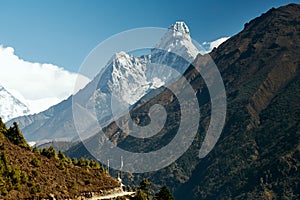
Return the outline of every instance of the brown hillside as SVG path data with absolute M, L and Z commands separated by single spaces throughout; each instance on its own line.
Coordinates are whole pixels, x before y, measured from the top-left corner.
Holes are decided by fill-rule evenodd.
M 111 189 L 120 186 L 120 183 L 116 180 L 109 176 L 103 166 L 87 160 L 79 160 L 77 163 L 67 158 L 63 158 L 62 154 L 50 155 L 47 158 L 44 153 L 34 149 L 34 152 L 27 148 L 14 144 L 5 136 L 6 129 L 5 127 L 0 129 L 0 154 L 2 159 L 0 160 L 0 182 L 1 187 L 0 192 L 0 198 L 9 199 L 22 199 L 27 198 L 31 199 L 35 197 L 49 197 L 50 194 L 54 194 L 56 198 L 60 199 L 65 198 L 73 198 L 82 192 L 87 191 L 98 191 Z M 3 159 L 4 155 L 7 159 Z M 13 178 L 6 178 L 9 176 Z

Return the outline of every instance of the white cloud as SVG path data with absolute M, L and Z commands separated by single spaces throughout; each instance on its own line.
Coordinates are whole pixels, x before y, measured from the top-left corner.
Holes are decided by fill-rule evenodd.
M 73 73 L 52 64 L 34 63 L 24 60 L 15 55 L 14 49 L 11 47 L 4 47 L 0 45 L 0 83 L 15 96 L 29 105 L 33 112 L 41 111 L 63 100 L 83 87 L 90 81 L 87 77 Z M 77 78 L 80 78 L 81 87 L 74 91 L 75 82 Z
M 230 38 L 231 37 L 224 37 L 220 38 L 214 41 L 210 42 L 204 42 L 203 41 L 202 46 L 206 51 L 206 53 L 208 53 L 212 51 L 213 49 L 213 48 L 217 47 L 216 48 L 224 42 Z

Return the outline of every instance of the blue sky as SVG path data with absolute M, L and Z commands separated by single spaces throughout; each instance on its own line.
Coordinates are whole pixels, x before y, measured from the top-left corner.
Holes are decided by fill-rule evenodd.
M 0 0 L 0 45 L 14 47 L 16 55 L 23 59 L 31 62 L 50 63 L 57 65 L 71 71 L 76 72 L 87 55 L 96 45 L 110 36 L 119 32 L 134 28 L 143 27 L 164 27 L 166 28 L 176 21 L 181 20 L 185 21 L 190 28 L 192 37 L 200 43 L 207 41 L 212 41 L 225 36 L 231 36 L 241 31 L 245 23 L 267 11 L 272 7 L 276 7 L 293 2 L 300 3 L 300 1 L 253 0 L 249 1 L 233 0 L 222 1 L 210 0 L 205 1 L 173 0 L 153 0 L 149 1 L 135 0 L 128 1 L 122 0 L 100 1 L 62 1 L 58 0 L 46 1 L 32 1 Z

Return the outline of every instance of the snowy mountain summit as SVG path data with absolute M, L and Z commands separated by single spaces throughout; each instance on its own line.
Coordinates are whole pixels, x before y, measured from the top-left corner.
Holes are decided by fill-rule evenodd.
M 183 22 L 177 22 L 171 26 L 170 29 L 178 32 L 184 34 L 189 34 L 189 29 L 185 23 Z
M 190 31 L 187 25 L 183 22 L 176 22 L 176 23 L 170 26 L 165 34 L 161 39 L 159 43 L 155 46 L 155 49 L 160 50 L 164 50 L 168 52 L 171 52 L 186 59 L 188 59 L 188 62 L 192 62 L 199 53 L 199 51 L 195 46 L 190 36 Z
M 29 109 L 26 105 L 16 98 L 10 93 L 2 86 L 0 84 L 0 117 L 1 117 L 3 121 L 7 121 L 12 118 L 24 115 L 29 114 L 30 110 Z
M 89 101 L 88 106 L 93 104 L 97 111 L 97 117 L 100 122 L 111 117 L 111 100 L 112 94 L 118 97 L 119 104 L 123 103 L 129 106 L 133 105 L 135 103 L 152 89 L 159 88 L 169 81 L 172 80 L 185 71 L 191 62 L 193 62 L 199 52 L 192 42 L 189 29 L 184 22 L 177 22 L 170 26 L 167 31 L 161 39 L 158 44 L 156 44 L 149 55 L 144 55 L 140 57 L 129 54 L 125 52 L 120 52 L 112 56 L 102 72 L 100 79 L 93 81 L 98 81 L 96 91 Z

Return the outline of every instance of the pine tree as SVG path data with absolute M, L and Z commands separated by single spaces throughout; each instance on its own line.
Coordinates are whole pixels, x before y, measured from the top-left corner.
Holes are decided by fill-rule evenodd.
M 14 144 L 27 149 L 30 149 L 30 147 L 26 141 L 18 126 L 19 125 L 15 122 L 14 122 L 12 127 L 9 128 L 7 132 L 4 133 L 7 138 Z
M 148 200 L 147 196 L 140 188 L 138 191 L 137 189 L 135 196 L 132 198 L 130 199 L 135 200 Z
M 145 193 L 147 194 L 147 197 L 149 197 L 150 187 L 151 183 L 148 181 L 149 180 L 144 178 L 141 182 L 139 188 L 140 189 Z
M 158 200 L 174 200 L 174 198 L 169 190 L 167 186 L 163 186 L 160 190 L 155 196 L 155 199 Z
M 5 124 L 2 120 L 1 116 L 0 118 L 0 132 L 3 133 L 7 131 L 7 128 Z

